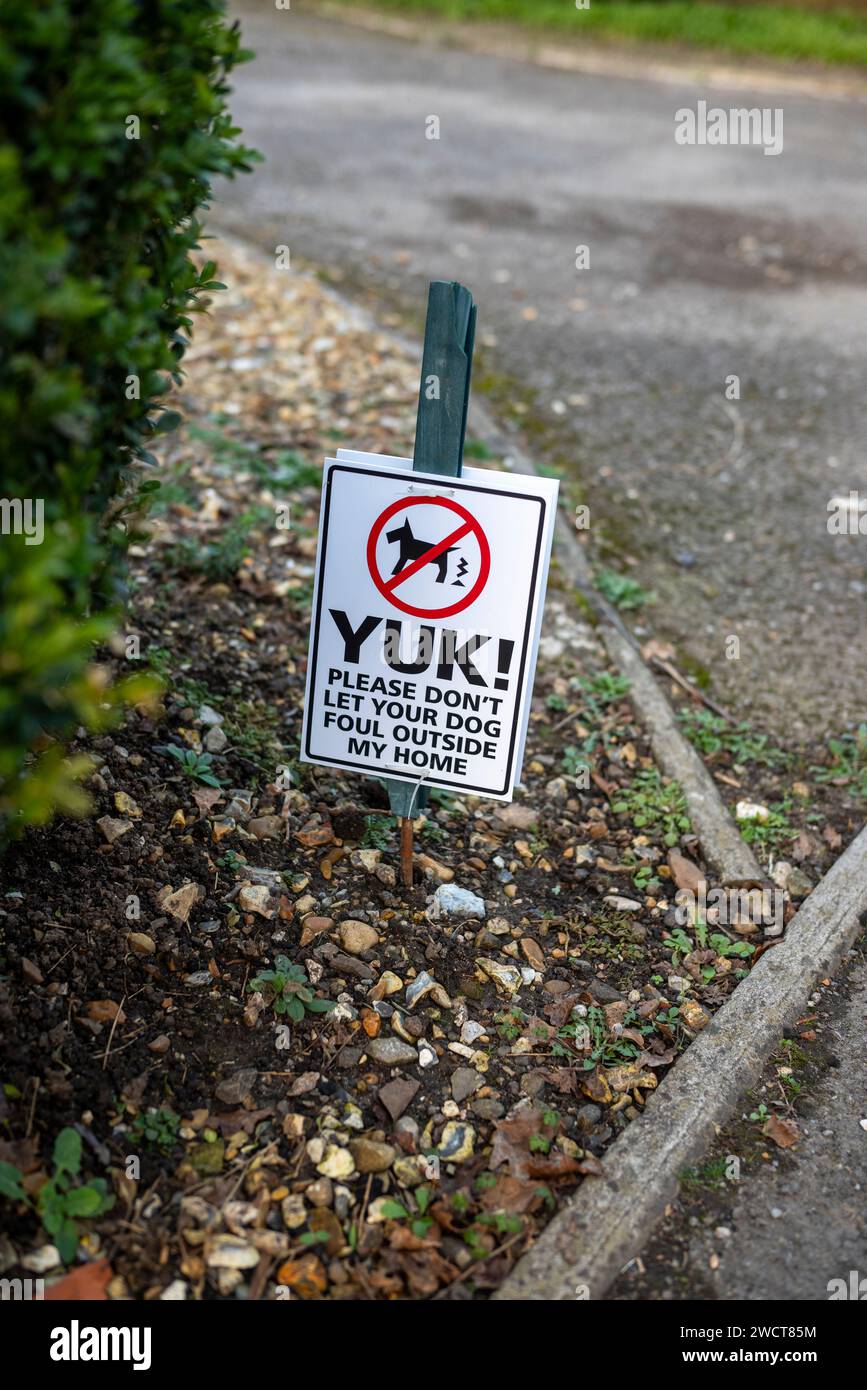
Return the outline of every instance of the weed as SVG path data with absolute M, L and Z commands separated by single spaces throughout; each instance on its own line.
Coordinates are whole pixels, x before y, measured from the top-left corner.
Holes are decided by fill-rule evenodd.
M 495 457 L 493 453 L 490 449 L 483 441 L 475 440 L 465 442 L 464 451 L 464 457 L 480 460 L 489 460 Z
M 220 788 L 225 784 L 216 775 L 212 769 L 213 757 L 210 753 L 198 753 L 190 748 L 184 749 L 177 745 L 171 744 L 166 746 L 165 751 L 176 759 L 185 773 L 192 779 L 215 788 Z
M 769 805 L 767 821 L 751 820 L 738 822 L 738 827 L 745 842 L 749 844 L 756 844 L 765 851 L 783 841 L 792 841 L 798 832 L 789 819 L 789 814 L 792 808 L 792 799 L 787 796 L 780 801 Z
M 788 764 L 789 756 L 785 751 L 772 745 L 768 735 L 757 733 L 745 722 L 732 726 L 722 717 L 706 709 L 688 708 L 680 712 L 679 717 L 687 737 L 703 756 L 710 757 L 720 752 L 728 753 L 736 764 L 754 764 L 767 767 L 782 767 Z
M 830 762 L 824 766 L 814 766 L 810 769 L 818 783 L 832 783 L 849 786 L 857 797 L 867 799 L 867 723 L 862 723 L 854 733 L 846 733 L 828 740 Z
M 589 764 L 584 751 L 577 748 L 573 745 L 568 745 L 563 749 L 562 770 L 567 777 L 574 778 L 583 772 L 589 773 Z
M 604 707 L 621 700 L 628 694 L 630 687 L 629 679 L 623 676 L 604 671 L 580 679 L 589 704 Z
M 260 991 L 270 996 L 276 1014 L 287 1016 L 297 1023 L 305 1017 L 305 1011 L 311 1013 L 326 1013 L 335 1008 L 334 1002 L 315 997 L 304 967 L 290 962 L 287 957 L 280 955 L 275 958 L 275 969 L 262 972 L 248 984 L 248 991 Z
M 727 1176 L 727 1161 L 726 1156 L 711 1160 L 700 1168 L 688 1168 L 679 1173 L 679 1180 L 683 1186 L 704 1186 L 718 1189 L 724 1187 Z
M 211 581 L 225 581 L 234 577 L 249 552 L 248 537 L 254 528 L 273 522 L 273 510 L 264 506 L 258 506 L 246 510 L 231 521 L 211 539 L 201 543 L 185 537 L 166 550 L 166 558 L 171 567 L 184 573 L 201 573 Z
M 621 610 L 633 610 L 655 601 L 655 595 L 645 589 L 635 580 L 611 570 L 602 570 L 595 577 L 596 586 L 604 597 L 617 608 Z
M 367 815 L 364 819 L 365 827 L 361 842 L 362 847 L 385 851 L 393 846 L 397 822 L 394 816 Z
M 110 1210 L 115 1204 L 115 1196 L 108 1193 L 106 1179 L 97 1178 L 73 1187 L 71 1180 L 79 1175 L 81 1167 L 82 1141 L 76 1129 L 67 1126 L 57 1134 L 53 1151 L 53 1174 L 38 1190 L 35 1208 L 45 1230 L 52 1239 L 64 1264 L 68 1264 L 74 1259 L 78 1246 L 79 1237 L 76 1219 L 94 1217 Z M 10 1199 L 33 1205 L 23 1188 L 21 1170 L 9 1163 L 3 1161 L 0 1165 L 0 1193 Z
M 525 1017 L 524 1012 L 519 1008 L 514 1006 L 507 1010 L 501 1011 L 494 1015 L 494 1020 L 497 1025 L 497 1030 L 501 1038 L 513 1043 L 520 1035 Z
M 170 1151 L 176 1143 L 180 1121 L 179 1116 L 165 1106 L 157 1109 L 151 1109 L 137 1116 L 130 1127 L 129 1134 L 130 1140 L 139 1145 L 148 1145 L 165 1153 Z
M 678 783 L 671 779 L 663 779 L 657 768 L 638 770 L 630 785 L 617 793 L 611 803 L 612 812 L 625 814 L 636 829 L 662 832 L 664 843 L 671 848 L 677 844 L 682 833 L 690 831 L 690 824 L 684 795 Z

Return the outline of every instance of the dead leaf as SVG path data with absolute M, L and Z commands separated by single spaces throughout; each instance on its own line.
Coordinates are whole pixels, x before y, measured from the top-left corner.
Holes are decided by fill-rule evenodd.
M 784 1119 L 772 1114 L 768 1118 L 762 1128 L 762 1134 L 771 1139 L 781 1148 L 787 1148 L 792 1146 L 800 1140 L 800 1134 L 796 1124 L 793 1120 Z
M 670 849 L 668 853 L 668 864 L 676 885 L 679 890 L 691 893 L 697 897 L 700 896 L 702 888 L 706 886 L 706 876 L 695 863 L 676 849 Z
M 202 786 L 192 789 L 192 795 L 201 816 L 205 817 L 208 813 L 222 798 L 222 789 Z
M 78 1267 L 47 1288 L 44 1296 L 46 1301 L 54 1300 L 77 1301 L 107 1301 L 106 1287 L 113 1277 L 113 1270 L 107 1260 L 101 1260 Z

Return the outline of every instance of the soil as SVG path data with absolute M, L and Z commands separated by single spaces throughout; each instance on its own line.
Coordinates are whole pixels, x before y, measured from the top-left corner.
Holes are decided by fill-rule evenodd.
M 303 694 L 321 457 L 337 439 L 391 454 L 408 450 L 414 414 L 414 373 L 311 277 L 272 284 L 258 258 L 226 244 L 219 255 L 230 289 L 198 329 L 182 406 L 187 424 L 165 451 L 150 538 L 133 545 L 128 629 L 100 661 L 114 676 L 129 673 L 131 650 L 161 678 L 162 688 L 112 730 L 74 743 L 93 757 L 91 817 L 27 832 L 0 863 L 2 933 L 0 1159 L 19 1168 L 31 1197 L 46 1179 L 57 1132 L 74 1125 L 84 1140 L 83 1178 L 106 1177 L 117 1201 L 102 1217 L 79 1221 L 78 1268 L 105 1259 L 109 1298 L 473 1298 L 491 1291 L 578 1182 L 593 1181 L 606 1147 L 641 1111 L 645 1097 L 750 965 L 779 938 L 769 933 L 723 934 L 754 949 L 744 956 L 677 942 L 671 849 L 703 868 L 675 789 L 657 774 L 623 686 L 555 583 L 550 593 L 523 777 L 514 805 L 437 796 L 415 823 L 414 886 L 399 886 L 397 832 L 379 783 L 296 762 Z M 785 804 L 784 827 L 762 853 L 786 853 L 815 883 L 857 828 L 856 778 L 820 783 L 794 751 L 771 768 L 720 747 L 708 759 L 727 797 Z M 2 1273 L 64 1274 L 31 1205 L 3 1201 Z M 272 972 L 278 955 L 305 973 L 299 987 L 331 1011 L 281 1015 Z M 438 919 L 433 895 L 449 880 L 483 900 L 477 913 Z M 396 1067 L 376 1060 L 377 1044 L 389 1039 L 417 1053 Z M 275 506 L 291 503 L 291 529 L 275 527 Z M 408 992 L 426 971 L 435 983 L 416 1002 Z

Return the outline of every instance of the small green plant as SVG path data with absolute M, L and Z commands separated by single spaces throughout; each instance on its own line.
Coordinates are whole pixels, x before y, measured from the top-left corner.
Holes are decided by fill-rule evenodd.
M 657 768 L 639 769 L 629 785 L 615 794 L 611 802 L 611 810 L 618 814 L 625 814 L 636 829 L 662 832 L 664 843 L 671 848 L 677 844 L 682 834 L 691 830 L 684 794 L 678 783 L 672 779 L 663 779 Z
M 755 820 L 739 821 L 738 826 L 742 837 L 747 844 L 755 844 L 765 851 L 782 842 L 794 840 L 798 832 L 788 817 L 792 808 L 791 798 L 787 796 L 780 801 L 771 804 L 768 809 L 768 817 L 766 821 Z
M 588 677 L 581 677 L 581 683 L 589 703 L 595 704 L 603 707 L 621 700 L 628 694 L 630 687 L 629 679 L 620 675 L 602 671 Z
M 489 460 L 495 457 L 487 444 L 479 440 L 470 440 L 465 443 L 464 452 L 464 457 L 480 460 Z
M 419 1239 L 423 1239 L 428 1231 L 434 1224 L 433 1219 L 425 1215 L 433 1195 L 430 1188 L 423 1186 L 415 1190 L 414 1196 L 418 1211 L 418 1215 L 414 1216 L 402 1202 L 392 1198 L 388 1198 L 381 1204 L 381 1214 L 388 1219 L 400 1221 L 409 1221 L 412 1233 Z
M 204 542 L 183 538 L 165 552 L 168 563 L 175 569 L 184 573 L 201 573 L 211 581 L 226 581 L 234 577 L 250 550 L 249 537 L 253 530 L 273 520 L 273 511 L 262 505 L 244 511 L 210 539 Z
M 296 1022 L 302 1021 L 306 1013 L 327 1013 L 336 1007 L 333 1001 L 317 998 L 314 994 L 304 967 L 290 962 L 287 957 L 280 955 L 275 958 L 275 969 L 262 972 L 248 984 L 248 990 L 271 994 L 275 1013 L 287 1016 Z
M 744 940 L 733 941 L 722 933 L 711 933 L 709 943 L 710 947 L 723 957 L 733 957 L 746 958 L 755 953 L 755 946 Z
M 364 819 L 365 827 L 361 842 L 362 847 L 384 851 L 393 846 L 396 826 L 396 818 L 392 816 L 367 815 Z
M 224 784 L 216 775 L 212 768 L 213 756 L 209 753 L 198 753 L 190 748 L 185 749 L 175 744 L 166 745 L 166 752 L 177 760 L 185 774 L 192 779 L 215 788 L 221 788 Z
M 242 871 L 246 866 L 246 861 L 239 856 L 234 850 L 229 849 L 221 856 L 216 861 L 219 866 L 226 868 L 229 872 L 238 873 Z
M 313 1247 L 327 1244 L 330 1238 L 328 1232 L 320 1230 L 321 1231 L 311 1231 L 303 1233 L 299 1238 L 299 1242 L 302 1246 L 309 1247 Z
M 95 1217 L 111 1209 L 117 1199 L 108 1193 L 106 1179 L 97 1178 L 74 1186 L 72 1180 L 78 1177 L 81 1167 L 82 1139 L 75 1129 L 67 1126 L 57 1134 L 53 1151 L 53 1173 L 37 1192 L 35 1208 L 45 1230 L 52 1239 L 64 1264 L 69 1264 L 75 1257 L 79 1239 L 77 1219 Z M 13 1165 L 3 1161 L 0 1165 L 0 1193 L 10 1199 L 33 1205 L 22 1185 L 22 1173 Z
M 728 1159 L 724 1156 L 709 1161 L 700 1168 L 689 1168 L 682 1170 L 679 1176 L 680 1183 L 686 1187 L 697 1186 L 704 1186 L 714 1189 L 723 1188 L 728 1175 L 727 1173 Z
M 810 767 L 816 781 L 824 784 L 831 783 L 850 786 L 856 796 L 867 799 L 867 723 L 862 723 L 854 733 L 846 733 L 828 740 L 830 760 L 827 765 Z
M 176 1144 L 180 1121 L 179 1116 L 165 1106 L 157 1109 L 151 1109 L 138 1115 L 130 1127 L 129 1135 L 132 1142 L 152 1146 L 163 1152 L 169 1152 Z
M 499 1034 L 505 1041 L 514 1042 L 520 1035 L 525 1017 L 524 1013 L 519 1007 L 514 1007 L 499 1012 L 494 1015 L 494 1020 L 497 1025 L 497 1030 Z
M 669 932 L 667 942 L 672 948 L 672 965 L 677 965 L 681 957 L 691 954 L 695 947 L 692 940 L 682 927 L 676 927 Z
M 564 773 L 567 777 L 574 778 L 583 773 L 589 774 L 589 764 L 583 751 L 571 744 L 563 748 L 562 768 Z
M 728 753 L 736 764 L 754 764 L 767 767 L 783 767 L 789 762 L 789 755 L 784 751 L 772 745 L 769 736 L 755 732 L 748 724 L 743 722 L 733 726 L 724 718 L 706 709 L 686 708 L 680 712 L 679 717 L 686 735 L 700 753 L 709 758 L 720 752 Z
M 769 1112 L 767 1107 L 764 1103 L 760 1103 L 749 1115 L 749 1119 L 754 1122 L 764 1123 L 769 1117 Z
M 633 610 L 655 601 L 655 595 L 645 589 L 635 580 L 611 570 L 603 570 L 596 575 L 596 585 L 603 597 L 620 610 Z

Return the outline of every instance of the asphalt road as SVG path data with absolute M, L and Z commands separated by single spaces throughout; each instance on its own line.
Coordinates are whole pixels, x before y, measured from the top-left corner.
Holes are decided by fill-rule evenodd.
M 235 7 L 257 59 L 236 73 L 233 110 L 247 137 L 267 158 L 252 176 L 219 190 L 214 222 L 271 248 L 285 242 L 300 259 L 341 271 L 349 288 L 421 314 L 429 278 L 460 278 L 479 304 L 480 376 L 496 389 L 500 409 L 524 423 L 531 452 L 555 464 L 590 508 L 596 562 L 631 574 L 658 595 L 638 620 L 645 630 L 676 641 L 680 658 L 708 671 L 713 692 L 741 716 L 784 735 L 817 737 L 864 717 L 867 536 L 828 534 L 828 501 L 855 488 L 867 504 L 867 183 L 866 107 L 842 101 L 581 75 L 375 35 L 312 16 L 243 1 Z M 674 112 L 703 98 L 720 107 L 783 107 L 784 149 L 774 158 L 754 147 L 677 145 Z M 725 400 L 726 377 L 740 378 L 740 401 Z M 590 248 L 590 269 L 575 267 L 577 245 Z M 740 638 L 739 659 L 726 659 L 726 638 Z M 430 115 L 439 117 L 439 140 L 429 139 Z
M 611 1288 L 608 1296 L 626 1301 L 663 1300 L 818 1302 L 852 1300 L 851 1285 L 867 1277 L 867 1080 L 863 1063 L 865 1022 L 867 1018 L 867 961 L 857 952 L 828 988 L 822 988 L 809 1012 L 819 1036 L 826 1061 L 821 1079 L 807 1083 L 795 1106 L 800 1139 L 795 1148 L 778 1149 L 768 1140 L 763 1161 L 746 1166 L 739 1180 L 700 1186 L 685 1204 L 677 1202 L 652 1239 Z M 741 1153 L 748 1130 L 752 1149 L 759 1127 L 746 1119 L 758 1103 L 777 1101 L 784 1087 L 772 1062 L 754 1093 L 743 1098 L 741 1131 L 716 1147 L 717 1159 Z M 791 1321 L 809 1324 L 806 1316 Z

